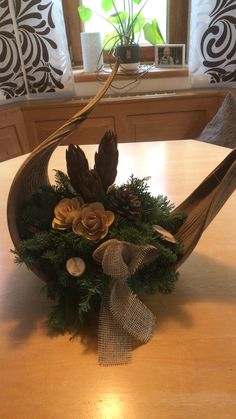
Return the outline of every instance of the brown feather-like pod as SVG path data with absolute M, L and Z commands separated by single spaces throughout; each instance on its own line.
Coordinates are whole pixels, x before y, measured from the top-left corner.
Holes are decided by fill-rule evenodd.
M 117 146 L 117 135 L 111 131 L 107 131 L 103 137 L 100 143 L 98 150 L 95 154 L 95 163 L 94 168 L 97 172 L 100 177 L 105 193 L 107 192 L 108 187 L 114 183 L 117 174 L 118 156 L 119 156 Z
M 81 148 L 77 145 L 69 145 L 69 146 L 66 152 L 67 172 L 70 179 L 71 184 L 77 193 L 82 196 L 85 202 L 91 202 L 96 199 L 104 193 L 102 183 L 100 178 L 96 170 L 90 170 L 88 162 L 86 157 L 84 153 Z

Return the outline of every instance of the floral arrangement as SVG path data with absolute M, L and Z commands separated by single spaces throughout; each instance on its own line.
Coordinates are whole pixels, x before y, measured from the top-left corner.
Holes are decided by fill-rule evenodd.
M 140 292 L 153 293 L 157 292 L 170 293 L 173 289 L 178 276 L 175 267 L 183 252 L 183 245 L 175 235 L 186 218 L 183 213 L 172 214 L 173 206 L 165 196 L 152 197 L 148 188 L 148 178 L 139 179 L 131 175 L 125 184 L 118 186 L 114 184 L 117 172 L 118 158 L 117 139 L 114 133 L 106 132 L 95 154 L 94 168 L 90 169 L 85 154 L 79 146 L 70 145 L 66 152 L 67 174 L 57 170 L 55 174 L 55 185 L 43 187 L 26 202 L 22 206 L 17 217 L 18 228 L 22 242 L 15 252 L 17 262 L 24 262 L 31 269 L 38 272 L 46 282 L 44 288 L 49 298 L 55 302 L 48 319 L 49 325 L 63 332 L 77 333 L 81 324 L 92 311 L 100 314 L 100 361 L 103 365 L 127 362 L 130 357 L 117 347 L 127 347 L 127 335 L 131 335 L 144 342 L 149 341 L 154 329 L 154 319 L 152 314 L 139 299 Z M 122 330 L 117 332 L 117 321 Z M 114 339 L 118 342 L 114 347 Z

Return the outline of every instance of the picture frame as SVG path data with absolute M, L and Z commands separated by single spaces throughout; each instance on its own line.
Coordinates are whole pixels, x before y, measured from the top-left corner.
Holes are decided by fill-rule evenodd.
M 155 67 L 170 68 L 183 67 L 185 64 L 185 44 L 162 44 L 160 45 L 156 45 L 155 48 Z

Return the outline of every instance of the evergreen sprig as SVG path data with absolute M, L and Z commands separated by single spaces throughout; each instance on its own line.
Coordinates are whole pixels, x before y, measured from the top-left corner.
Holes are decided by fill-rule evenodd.
M 55 170 L 55 184 L 54 189 L 61 195 L 65 197 L 72 197 L 75 193 L 75 192 L 70 182 L 68 175 L 63 172 L 59 170 Z
M 152 196 L 149 190 L 148 181 L 151 177 L 145 177 L 141 179 L 135 177 L 131 175 L 126 183 L 118 187 L 114 187 L 110 193 L 111 197 L 119 191 L 124 189 L 128 189 L 134 193 L 139 199 L 141 203 L 142 213 L 142 222 L 151 225 L 156 224 L 162 226 L 173 234 L 175 234 L 186 218 L 185 214 L 181 213 L 175 215 L 171 215 L 171 212 L 174 208 L 174 204 L 170 202 L 167 196 L 159 195 L 156 197 Z M 109 194 L 108 196 L 108 202 L 109 200 Z

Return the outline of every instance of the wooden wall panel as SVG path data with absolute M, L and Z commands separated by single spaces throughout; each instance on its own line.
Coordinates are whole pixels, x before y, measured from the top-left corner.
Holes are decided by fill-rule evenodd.
M 23 108 L 23 112 L 26 130 L 28 136 L 31 140 L 31 148 L 32 150 L 63 124 L 79 110 L 82 107 L 80 106 L 76 109 L 73 108 L 73 106 L 67 106 L 65 103 L 61 108 L 60 104 L 61 102 L 49 101 L 43 102 L 39 101 L 41 102 L 31 103 L 31 106 L 27 106 Z
M 77 130 L 77 131 L 70 136 L 64 144 L 98 144 L 106 131 L 111 130 L 115 131 L 115 119 L 110 117 L 104 118 L 93 118 L 91 117 L 84 122 Z
M 26 153 L 30 151 L 30 147 L 28 139 L 26 132 L 21 110 L 18 106 L 16 107 L 7 107 L 0 111 L 0 162 Z
M 183 97 L 173 96 L 164 100 L 154 101 L 144 104 L 138 103 L 127 109 L 127 137 L 132 141 L 159 140 L 171 140 L 192 138 L 196 138 L 201 132 L 206 125 L 215 114 L 220 106 L 221 100 L 214 96 L 210 97 L 193 97 L 189 96 Z
M 204 127 L 206 119 L 206 115 L 204 111 L 183 111 L 181 112 L 159 113 L 148 115 L 142 115 L 128 116 L 129 133 L 128 137 L 135 141 L 142 141 L 149 140 L 147 141 L 162 140 L 174 140 L 179 139 L 194 138 L 199 135 L 199 131 Z
M 102 137 L 107 130 L 115 130 L 115 125 L 114 118 L 101 118 L 90 118 L 83 122 L 68 138 L 63 144 L 94 144 L 99 143 Z M 47 120 L 43 119 L 32 122 L 33 126 L 33 130 L 35 134 L 35 140 L 37 144 L 39 144 L 58 128 L 66 122 L 66 119 L 56 120 Z
M 228 91 L 224 89 L 180 90 L 172 95 L 160 95 L 156 97 L 120 98 L 114 101 L 103 99 L 85 122 L 67 139 L 67 143 L 82 144 L 99 143 L 106 130 L 114 130 L 117 134 L 119 142 L 163 140 L 173 140 L 191 138 L 196 138 L 217 111 Z M 0 156 L 2 160 L 32 151 L 40 143 L 84 106 L 85 102 L 79 99 L 37 101 L 8 106 L 0 108 Z
M 1 162 L 9 159 L 15 157 L 19 156 L 23 154 L 22 149 L 20 145 L 18 135 L 15 126 L 9 126 L 4 128 L 0 128 L 0 160 Z

